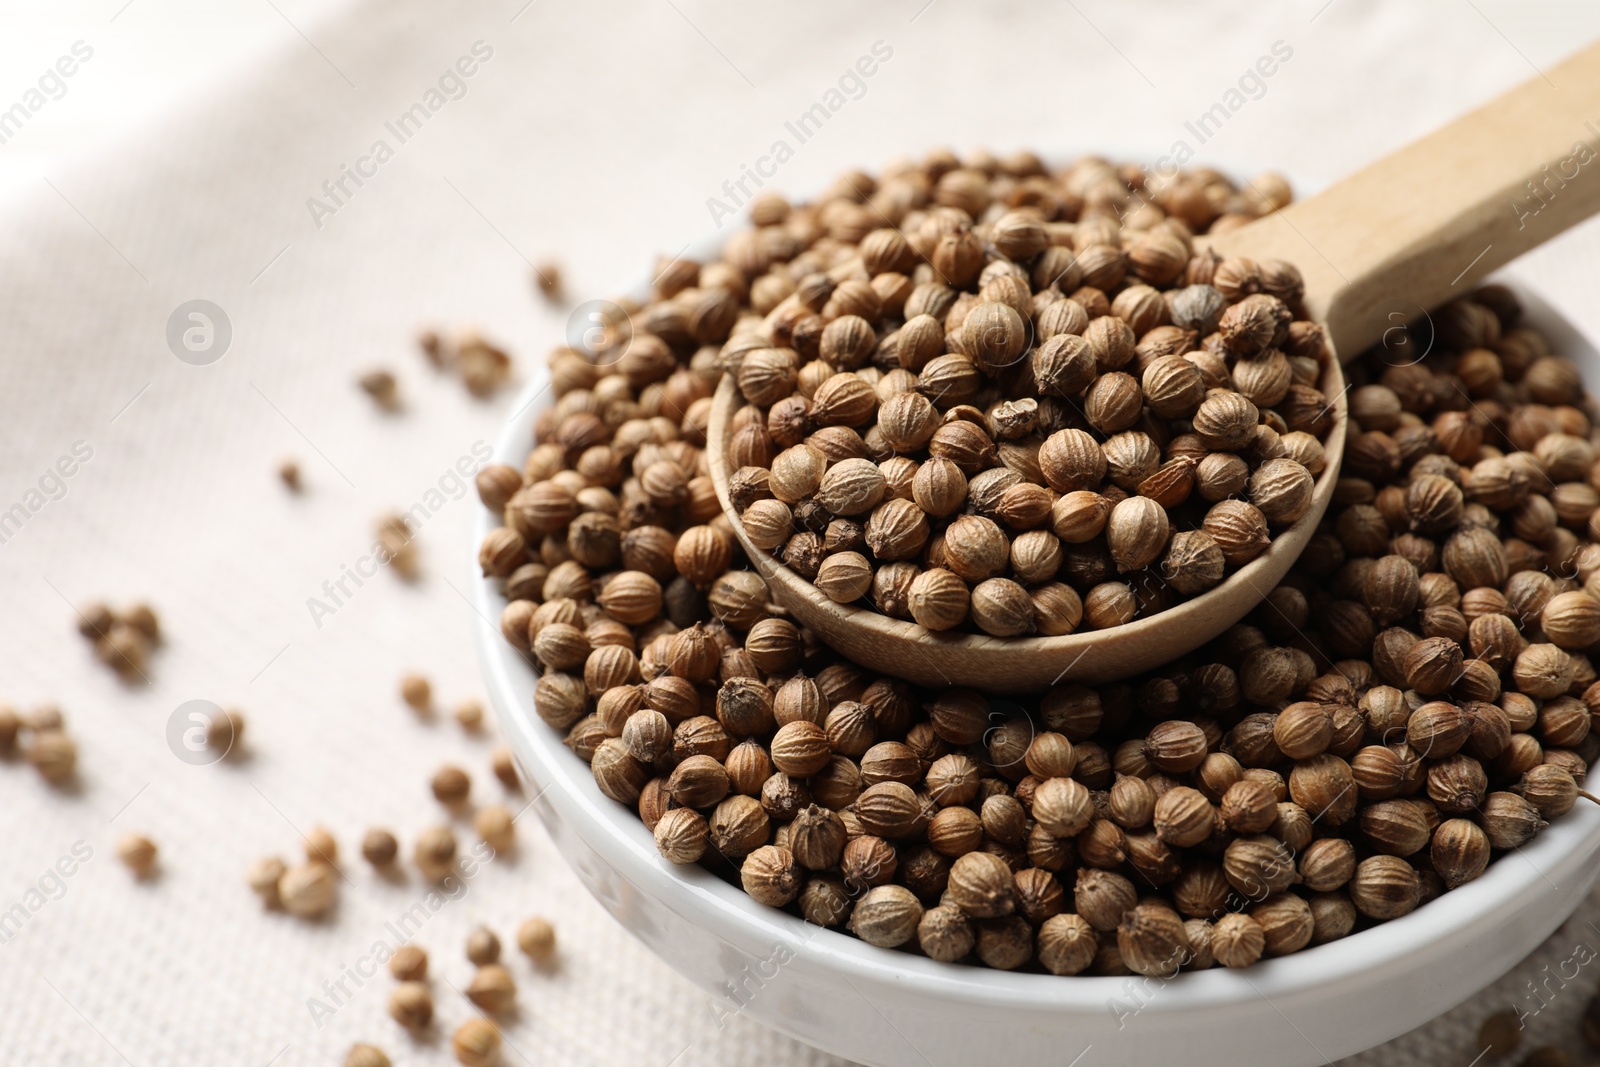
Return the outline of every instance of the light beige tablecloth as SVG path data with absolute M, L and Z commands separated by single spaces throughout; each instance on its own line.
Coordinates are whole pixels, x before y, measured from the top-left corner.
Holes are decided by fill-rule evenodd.
M 480 325 L 529 363 L 560 337 L 565 315 L 530 295 L 528 261 L 559 255 L 573 300 L 608 295 L 715 225 L 709 204 L 873 47 L 893 53 L 773 179 L 787 189 L 817 188 L 833 171 L 938 146 L 1161 152 L 1187 139 L 1202 162 L 1334 177 L 1412 138 L 1600 33 L 1597 12 L 1456 4 L 1126 5 L 825 2 L 778 9 L 702 0 L 591 4 L 387 1 L 358 3 L 173 116 L 0 207 L 0 512 L 23 503 L 27 519 L 0 546 L 0 699 L 26 707 L 58 701 L 82 748 L 80 788 L 54 793 L 20 763 L 0 764 L 0 913 L 27 900 L 27 922 L 0 947 L 0 1062 L 22 1064 L 332 1064 L 355 1038 L 379 1041 L 398 1064 L 445 1063 L 448 1039 L 413 1045 L 384 1014 L 388 976 L 352 982 L 331 1019 L 310 1010 L 423 894 L 418 881 L 387 884 L 353 861 L 336 919 L 313 925 L 262 912 L 241 878 L 252 858 L 295 851 L 299 830 L 325 822 L 352 855 L 366 826 L 387 824 L 408 839 L 440 817 L 425 783 L 446 757 L 472 767 L 479 799 L 497 799 L 484 740 L 466 739 L 449 719 L 421 724 L 395 696 L 401 671 L 425 671 L 445 704 L 479 694 L 466 600 L 471 499 L 448 499 L 451 467 L 493 435 L 509 401 L 478 403 L 427 367 L 412 343 L 419 324 Z M 464 934 L 480 922 L 508 935 L 527 913 L 552 915 L 564 946 L 560 972 L 538 976 L 520 964 L 522 1016 L 509 1030 L 508 1063 L 822 1063 L 829 1059 L 737 1017 L 720 1027 L 705 998 L 639 947 L 586 896 L 535 825 L 526 824 L 519 858 L 484 869 L 420 933 L 443 981 L 465 985 Z M 1471 1032 L 1489 1005 L 1516 1002 L 1536 969 L 1597 938 L 1593 901 L 1534 958 L 1467 1007 L 1355 1063 L 1468 1063 Z M 409 507 L 443 482 L 447 495 L 418 538 L 425 578 L 413 588 L 380 574 L 318 625 L 306 603 L 366 551 L 378 512 Z M 73 604 L 149 599 L 171 635 L 139 687 L 118 684 L 75 633 Z M 247 760 L 197 768 L 175 759 L 164 734 L 173 709 L 195 697 L 240 706 L 250 717 Z M 1599 336 L 1597 228 L 1589 226 L 1539 253 L 1533 269 L 1551 299 Z M 193 298 L 224 308 L 233 338 L 219 362 L 190 366 L 168 349 L 168 317 Z M 1278 41 L 1293 52 L 1263 89 L 1202 145 L 1187 128 Z M 135 885 L 113 857 L 118 833 L 146 830 L 163 846 L 161 878 Z M 398 372 L 406 411 L 380 415 L 353 384 L 359 371 L 382 364 Z M 1530 1021 L 1535 1035 L 1570 1035 L 1586 992 L 1575 985 Z M 273 470 L 284 455 L 299 457 L 308 487 L 302 498 L 282 492 Z M 403 140 L 388 127 L 437 90 L 439 106 Z M 435 980 L 444 1033 L 468 1015 L 464 1002 Z M 75 449 L 93 454 L 58 484 L 47 473 Z M 331 197 L 347 166 L 370 175 Z M 77 851 L 73 875 L 57 880 L 49 870 Z

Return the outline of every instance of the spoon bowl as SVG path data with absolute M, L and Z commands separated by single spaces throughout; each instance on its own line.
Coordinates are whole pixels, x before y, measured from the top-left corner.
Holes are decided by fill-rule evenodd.
M 1327 462 L 1315 484 L 1311 508 L 1292 527 L 1274 536 L 1268 549 L 1212 589 L 1161 612 L 1110 629 L 1044 637 L 1001 638 L 980 634 L 930 631 L 914 622 L 896 619 L 867 606 L 835 603 L 809 581 L 752 542 L 730 498 L 729 426 L 742 401 L 733 377 L 725 375 L 714 397 L 708 432 L 707 459 L 719 502 L 749 560 L 765 580 L 774 600 L 833 647 L 846 651 L 859 664 L 927 686 L 970 686 L 993 692 L 1028 692 L 1066 681 L 1101 682 L 1125 677 L 1167 662 L 1211 640 L 1245 616 L 1280 582 L 1315 532 L 1332 499 L 1343 455 L 1347 418 L 1346 391 L 1339 359 L 1331 354 L 1325 362 L 1321 388 L 1332 409 L 1334 422 L 1323 444 Z

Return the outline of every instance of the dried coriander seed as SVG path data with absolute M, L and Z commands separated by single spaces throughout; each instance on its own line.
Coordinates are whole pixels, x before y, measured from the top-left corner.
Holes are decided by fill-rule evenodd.
M 1203 795 L 1191 788 L 1181 786 L 1167 791 L 1158 798 L 1154 812 L 1153 823 L 1157 836 L 1165 843 L 1180 847 L 1191 847 L 1211 836 L 1215 828 L 1216 816 L 1213 808 Z
M 379 1048 L 373 1045 L 362 1043 L 357 1043 L 351 1047 L 344 1060 L 344 1067 L 391 1067 L 391 1062 L 387 1055 Z
M 1014 637 L 1035 632 L 1034 604 L 1027 591 L 1018 583 L 1002 578 L 992 578 L 978 584 L 971 592 L 969 611 L 972 619 L 984 633 L 1000 637 Z
M 1271 827 L 1277 816 L 1277 799 L 1270 787 L 1258 781 L 1242 780 L 1230 786 L 1221 798 L 1220 815 L 1223 822 L 1230 830 L 1242 834 L 1256 834 L 1264 832 Z
M 499 961 L 499 937 L 494 936 L 494 931 L 486 926 L 480 926 L 467 936 L 467 959 L 480 966 Z
M 1047 779 L 1035 789 L 1033 800 L 1033 814 L 1039 825 L 1057 838 L 1072 838 L 1088 826 L 1093 814 L 1093 804 L 1088 790 L 1076 778 L 1058 778 Z
M 491 755 L 491 765 L 493 772 L 507 790 L 520 790 L 520 781 L 516 768 L 515 762 L 508 747 L 502 745 L 497 747 Z
M 320 826 L 314 826 L 306 835 L 302 844 L 308 861 L 325 864 L 331 867 L 336 866 L 338 853 L 337 842 L 330 830 Z
M 286 869 L 278 880 L 277 895 L 284 908 L 296 917 L 312 919 L 319 918 L 331 909 L 337 898 L 337 875 L 330 864 L 322 862 L 309 862 Z
M 1250 966 L 1260 958 L 1266 947 L 1265 934 L 1260 924 L 1251 916 L 1241 913 L 1230 913 L 1218 919 L 1213 929 L 1212 950 L 1215 960 L 1227 968 L 1237 968 Z
M 254 862 L 247 871 L 246 879 L 251 888 L 262 900 L 263 906 L 274 909 L 282 904 L 279 892 L 279 884 L 286 870 L 285 864 L 278 857 L 267 857 Z
M 227 756 L 236 756 L 243 752 L 242 743 L 246 721 L 242 712 L 237 709 L 222 709 L 221 714 L 214 717 L 209 724 L 206 731 L 206 746 Z
M 1257 900 L 1288 889 L 1297 877 L 1293 850 L 1283 841 L 1269 834 L 1259 834 L 1235 839 L 1223 852 L 1222 869 L 1229 885 L 1250 899 Z
M 428 957 L 424 950 L 413 944 L 404 944 L 397 949 L 389 961 L 390 974 L 398 981 L 419 983 L 426 980 L 428 971 Z
M 653 831 L 655 842 L 662 856 L 672 863 L 693 863 L 698 861 L 705 852 L 709 841 L 709 830 L 704 816 L 692 808 L 683 807 L 670 809 L 662 814 Z
M 463 700 L 457 704 L 452 715 L 464 731 L 475 732 L 481 728 L 484 720 L 484 711 L 482 703 L 476 700 Z
M 1188 936 L 1183 922 L 1174 910 L 1158 904 L 1141 904 L 1128 911 L 1117 928 L 1117 945 L 1125 964 L 1136 973 L 1154 977 L 1169 977 L 1176 974 L 1190 951 Z
M 161 644 L 162 632 L 158 617 L 150 605 L 141 603 L 132 606 L 120 616 L 119 621 L 135 630 L 151 645 Z
M 378 560 L 386 563 L 405 581 L 415 581 L 420 571 L 411 526 L 406 524 L 405 515 L 390 514 L 379 517 L 375 527 L 378 538 Z
M 1313 915 L 1309 904 L 1302 898 L 1291 893 L 1277 893 L 1251 908 L 1248 914 L 1261 926 L 1265 940 L 1265 956 L 1279 956 L 1299 951 L 1309 944 L 1315 930 Z
M 76 771 L 77 751 L 75 742 L 61 729 L 30 730 L 30 737 L 23 743 L 23 755 L 45 781 L 54 786 L 61 786 L 71 781 Z
M 848 604 L 863 598 L 871 590 L 873 575 L 871 565 L 861 553 L 848 551 L 830 555 L 822 561 L 813 583 L 832 601 Z
M 396 379 L 391 372 L 381 369 L 375 369 L 360 376 L 358 383 L 363 391 L 367 393 L 380 408 L 390 412 L 397 411 L 400 405 Z
M 492 1067 L 499 1062 L 499 1050 L 501 1046 L 501 1033 L 496 1025 L 486 1019 L 466 1019 L 450 1037 L 450 1047 L 461 1067 Z
M 111 622 L 109 629 L 94 642 L 95 653 L 105 664 L 114 670 L 126 681 L 142 678 L 149 653 L 149 640 L 142 631 L 121 620 Z
M 1522 1062 L 1523 1067 L 1574 1067 L 1575 1061 L 1572 1055 L 1564 1049 L 1557 1046 L 1545 1046 L 1531 1050 Z
M 1483 829 L 1475 822 L 1460 818 L 1443 821 L 1433 833 L 1429 854 L 1435 869 L 1449 889 L 1479 877 L 1486 869 L 1491 857 L 1489 840 Z
M 996 856 L 981 852 L 972 852 L 958 858 L 952 866 L 949 878 L 949 893 L 953 903 L 967 915 L 978 919 L 999 917 L 1009 914 L 1014 907 L 1013 886 L 1010 868 Z
M 914 895 L 904 887 L 896 885 L 882 885 L 869 889 L 858 901 L 850 912 L 849 929 L 863 940 L 881 947 L 893 947 L 903 944 L 916 935 L 923 915 L 923 908 Z
M 436 800 L 448 806 L 460 805 L 466 801 L 470 792 L 471 782 L 469 775 L 459 767 L 452 765 L 445 765 L 436 771 L 430 782 L 431 789 Z
M 721 761 L 710 755 L 691 755 L 678 764 L 669 777 L 666 788 L 674 800 L 688 808 L 709 808 L 721 801 L 727 794 L 729 787 L 728 773 Z
M 1166 550 L 1170 529 L 1166 511 L 1148 497 L 1134 496 L 1120 502 L 1113 508 L 1106 525 L 1106 541 L 1119 573 L 1138 570 L 1156 561 Z
M 1408 913 L 1418 905 L 1421 889 L 1417 871 L 1402 860 L 1392 856 L 1379 855 L 1368 858 L 1359 864 L 1349 883 L 1349 896 L 1359 912 L 1372 918 L 1391 919 Z
M 475 813 L 473 819 L 474 832 L 497 853 L 507 852 L 515 847 L 515 827 L 513 814 L 505 805 L 495 804 L 485 806 Z
M 1195 769 L 1206 758 L 1208 742 L 1203 729 L 1194 723 L 1174 720 L 1156 725 L 1144 741 L 1142 754 L 1150 763 L 1163 772 L 1178 774 Z
M 480 501 L 492 511 L 502 512 L 509 501 L 523 486 L 523 475 L 516 468 L 505 464 L 488 464 L 479 469 L 473 479 Z
M 916 929 L 918 942 L 926 956 L 944 962 L 956 962 L 971 953 L 976 943 L 976 936 L 972 924 L 958 907 L 943 905 L 924 911 Z
M 406 704 L 419 712 L 428 712 L 431 707 L 431 686 L 426 678 L 417 674 L 408 674 L 401 678 L 401 695 Z
M 770 754 L 773 765 L 780 771 L 795 777 L 805 778 L 817 773 L 827 765 L 833 754 L 827 732 L 819 725 L 803 718 L 780 725 L 772 741 Z
M 145 878 L 153 873 L 157 861 L 158 851 L 157 846 L 146 836 L 139 834 L 128 834 L 119 839 L 117 846 L 117 856 L 137 878 Z
M 1060 975 L 1078 974 L 1087 969 L 1094 960 L 1098 947 L 1097 934 L 1086 920 L 1076 914 L 1062 914 L 1046 919 L 1040 928 L 1037 940 L 1037 954 L 1040 963 L 1053 974 Z
M 1001 970 L 1013 970 L 1031 961 L 1034 954 L 1034 931 L 1029 921 L 1019 915 L 978 922 L 976 954 L 986 966 Z
M 424 831 L 417 840 L 413 856 L 415 864 L 427 878 L 437 881 L 441 879 L 453 869 L 457 851 L 457 840 L 451 828 L 444 826 L 437 826 Z
M 920 572 L 912 582 L 909 601 L 910 614 L 919 624 L 932 631 L 952 630 L 967 619 L 972 594 L 966 583 L 953 572 L 942 568 L 934 568 Z
M 495 962 L 479 965 L 466 989 L 466 995 L 477 1007 L 490 1014 L 502 1014 L 508 1012 L 515 1005 L 516 985 L 509 971 Z
M 427 1028 L 433 1019 L 433 1000 L 428 988 L 419 981 L 409 980 L 401 982 L 391 993 L 388 1004 L 389 1013 L 399 1024 L 411 1030 L 421 1030 Z
M 1559 817 L 1570 811 L 1576 800 L 1577 788 L 1571 773 L 1567 770 L 1552 763 L 1547 763 L 1527 770 L 1517 792 L 1546 819 Z
M 559 299 L 563 288 L 563 274 L 559 263 L 552 259 L 544 259 L 533 267 L 535 285 L 541 294 L 550 299 Z
M 801 868 L 789 849 L 767 845 L 756 849 L 744 858 L 740 868 L 741 883 L 746 892 L 760 903 L 780 907 L 792 901 L 798 894 L 803 884 L 804 878 Z
M 843 820 L 835 813 L 812 803 L 800 811 L 790 825 L 789 847 L 796 860 L 808 870 L 826 870 L 840 863 L 846 845 L 847 831 Z
M 1514 1011 L 1503 1011 L 1488 1016 L 1480 1026 L 1477 1037 L 1478 1047 L 1493 1056 L 1504 1056 L 1516 1051 L 1520 1043 L 1523 1026 L 1520 1019 Z
M 1353 874 L 1356 866 L 1356 852 L 1353 844 L 1347 840 L 1336 838 L 1324 838 L 1313 842 L 1300 857 L 1299 864 L 1301 880 L 1305 886 L 1315 892 L 1326 893 L 1342 888 Z
M 1204 919 L 1192 918 L 1184 920 L 1184 929 L 1190 945 L 1184 965 L 1185 969 L 1202 970 L 1216 966 L 1216 961 L 1212 950 L 1213 932 L 1213 924 Z
M 1130 911 L 1138 902 L 1137 892 L 1130 880 L 1114 872 L 1097 868 L 1081 868 L 1077 874 L 1074 891 L 1075 912 L 1098 933 L 1111 933 L 1117 930 L 1126 912 Z
M 517 940 L 519 949 L 536 963 L 548 959 L 555 950 L 555 932 L 548 920 L 536 916 L 526 920 L 518 927 Z
M 671 748 L 673 740 L 672 726 L 661 712 L 646 708 L 635 712 L 623 723 L 622 740 L 630 755 L 642 762 L 649 763 L 663 756 Z

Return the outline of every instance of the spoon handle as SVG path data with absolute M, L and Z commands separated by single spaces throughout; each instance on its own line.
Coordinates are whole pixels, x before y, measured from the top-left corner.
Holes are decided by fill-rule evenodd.
M 1326 324 L 1340 356 L 1346 360 L 1432 308 L 1466 293 L 1482 276 L 1600 211 L 1600 43 L 1596 43 L 1464 116 L 1329 187 L 1326 191 L 1216 240 L 1214 247 L 1223 254 L 1282 258 L 1298 265 L 1306 279 L 1307 311 Z

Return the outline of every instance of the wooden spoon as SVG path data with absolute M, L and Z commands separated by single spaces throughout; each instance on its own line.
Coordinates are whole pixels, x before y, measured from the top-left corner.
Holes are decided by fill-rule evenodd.
M 1487 274 L 1600 211 L 1600 46 L 1599 42 L 1474 111 L 1353 174 L 1319 194 L 1215 239 L 1211 246 L 1226 255 L 1283 259 L 1298 266 L 1306 282 L 1306 312 L 1326 325 L 1339 352 L 1349 361 L 1381 340 L 1397 359 L 1419 360 L 1421 353 L 1401 351 L 1408 345 L 1425 346 L 1433 339 L 1426 313 L 1467 292 Z
M 1057 637 L 997 638 L 979 634 L 936 633 L 865 607 L 841 605 L 751 542 L 729 500 L 728 426 L 743 401 L 731 376 L 725 376 L 715 396 L 708 432 L 708 461 L 719 500 L 749 558 L 767 581 L 774 600 L 835 648 L 866 667 L 932 686 L 961 685 L 1001 692 L 1037 690 L 1064 680 L 1107 681 L 1164 664 L 1212 639 L 1251 611 L 1281 580 L 1317 529 L 1334 493 L 1346 434 L 1346 389 L 1337 352 L 1350 359 L 1381 340 L 1397 363 L 1416 362 L 1432 344 L 1427 311 L 1465 294 L 1485 274 L 1600 210 L 1600 44 L 1311 198 L 1209 242 L 1221 254 L 1295 263 L 1305 277 L 1307 313 L 1327 326 L 1333 347 L 1321 384 L 1335 415 L 1325 445 L 1328 463 L 1316 483 L 1312 507 L 1297 524 L 1274 538 L 1268 550 L 1209 592 L 1124 626 Z

